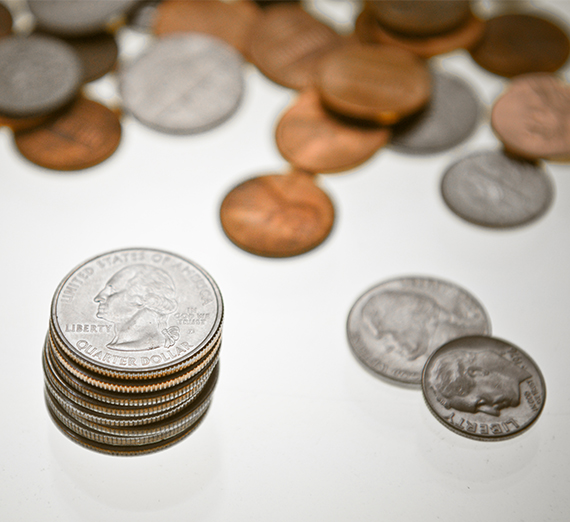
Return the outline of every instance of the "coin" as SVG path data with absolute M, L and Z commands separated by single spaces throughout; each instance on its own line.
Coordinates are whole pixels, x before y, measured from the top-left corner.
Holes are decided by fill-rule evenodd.
M 478 45 L 470 50 L 472 58 L 484 69 L 501 76 L 510 77 L 533 72 L 555 72 L 566 62 L 570 52 L 570 42 L 564 30 L 552 21 L 534 15 L 517 13 L 498 16 L 487 21 L 484 34 Z
M 570 86 L 551 74 L 545 73 L 534 73 L 514 78 L 505 93 L 494 103 L 491 115 L 491 124 L 495 133 L 509 151 L 528 159 L 544 158 L 553 160 L 570 158 L 570 129 L 568 116 L 570 112 Z
M 11 34 L 13 21 L 11 14 L 7 7 L 0 3 L 0 38 Z
M 342 38 L 334 30 L 314 18 L 295 3 L 277 3 L 266 8 L 252 28 L 249 35 L 248 54 L 251 60 L 263 74 L 273 81 L 286 87 L 300 90 L 313 85 L 315 68 L 321 57 L 342 44 Z
M 402 277 L 382 282 L 369 289 L 357 299 L 348 316 L 347 333 L 349 343 L 356 357 L 366 366 L 377 374 L 396 382 L 420 386 L 422 369 L 429 356 L 444 343 L 454 338 L 476 334 L 489 334 L 491 329 L 489 318 L 481 304 L 467 291 L 455 284 L 438 279 L 426 277 Z
M 29 37 L 9 36 L 0 39 L 0 105 L 0 112 L 5 116 L 17 118 L 33 117 L 54 111 L 62 107 L 74 98 L 80 86 L 83 76 L 82 65 L 77 55 L 69 45 L 58 39 L 45 36 L 33 35 Z
M 371 120 L 384 124 L 392 124 L 404 117 L 412 114 L 422 108 L 428 100 L 431 92 L 431 76 L 425 63 L 408 51 L 393 46 L 355 45 L 344 46 L 328 53 L 319 63 L 316 76 L 316 84 L 323 103 L 334 111 L 347 116 Z
M 496 228 L 517 227 L 531 222 L 542 216 L 549 208 L 553 199 L 553 186 L 546 172 L 540 165 L 518 158 L 510 156 L 500 151 L 484 151 L 475 153 L 461 159 L 449 167 L 442 178 L 441 189 L 443 199 L 450 209 L 461 218 L 478 225 Z
M 46 168 L 63 171 L 77 170 L 87 168 L 99 164 L 113 154 L 119 145 L 121 138 L 121 125 L 116 113 L 99 103 L 80 96 L 69 108 L 43 123 L 31 129 L 15 133 L 14 138 L 16 146 L 21 154 L 33 163 Z
M 334 222 L 334 208 L 330 199 L 315 183 L 312 175 L 296 169 L 286 175 L 271 174 L 255 177 L 241 183 L 227 194 L 222 203 L 220 213 L 222 227 L 229 239 L 242 249 L 257 255 L 269 257 L 290 257 L 310 251 L 320 244 L 328 237 Z
M 220 40 L 204 34 L 192 33 L 164 37 L 153 44 L 149 50 L 135 61 L 120 71 L 120 89 L 125 108 L 144 124 L 163 132 L 179 134 L 191 134 L 211 129 L 228 119 L 238 108 L 243 93 L 242 59 L 234 49 Z
M 428 408 L 440 422 L 456 433 L 477 440 L 504 440 L 520 434 L 528 429 L 537 419 L 543 409 L 546 395 L 546 389 L 544 379 L 537 365 L 523 350 L 504 340 L 483 336 L 470 336 L 453 340 L 439 348 L 426 363 L 422 376 L 422 391 Z
M 466 140 L 476 127 L 480 112 L 479 101 L 470 86 L 458 77 L 436 72 L 433 76 L 432 95 L 427 105 L 421 112 L 398 124 L 394 127 L 391 142 L 391 146 L 399 152 L 410 154 L 428 154 L 440 152 L 453 147 Z
M 312 88 L 301 93 L 290 108 L 282 116 L 276 128 L 276 144 L 283 157 L 297 168 L 314 173 L 324 173 L 344 171 L 361 164 L 387 143 L 391 133 L 388 128 L 362 124 L 335 116 L 322 106 L 318 93 Z

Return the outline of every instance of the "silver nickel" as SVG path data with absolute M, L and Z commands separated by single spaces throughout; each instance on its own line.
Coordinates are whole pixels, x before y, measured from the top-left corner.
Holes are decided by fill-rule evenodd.
M 449 208 L 460 217 L 474 224 L 496 228 L 505 228 L 522 226 L 538 219 L 550 208 L 554 195 L 553 185 L 546 171 L 538 164 L 509 156 L 501 151 L 485 151 L 472 154 L 451 165 L 442 178 L 441 187 L 442 197 Z
M 53 112 L 72 100 L 79 90 L 83 77 L 83 67 L 78 56 L 70 45 L 56 38 L 41 35 L 26 36 L 8 36 L 0 40 L 0 113 L 13 117 L 29 117 Z
M 183 363 L 207 345 L 220 328 L 223 314 L 223 303 L 219 288 L 209 274 L 196 264 L 175 254 L 153 249 L 125 249 L 100 255 L 79 266 L 64 279 L 57 289 L 52 302 L 52 324 L 58 337 L 74 355 L 76 359 L 85 361 L 88 366 L 95 366 L 118 372 L 125 371 L 144 374 Z
M 546 388 L 544 379 L 537 365 L 524 351 L 508 342 L 496 338 L 481 336 L 473 336 L 452 340 L 434 352 L 426 364 L 422 378 L 422 390 L 427 405 L 436 418 L 454 432 L 473 439 L 486 441 L 507 439 L 520 434 L 529 428 L 536 421 L 543 409 L 546 396 Z
M 188 33 L 161 38 L 144 54 L 122 70 L 120 78 L 120 89 L 124 105 L 131 114 L 145 125 L 163 132 L 175 134 L 192 134 L 208 130 L 222 123 L 236 111 L 241 101 L 244 87 L 241 56 L 234 49 L 220 40 L 204 34 Z
M 443 344 L 454 338 L 477 334 L 488 335 L 491 329 L 489 318 L 481 304 L 469 293 L 455 284 L 437 279 L 424 277 L 403 277 L 383 282 L 366 291 L 354 304 L 348 316 L 347 333 L 349 344 L 359 360 L 378 375 L 403 384 L 420 385 L 422 370 L 429 356 Z

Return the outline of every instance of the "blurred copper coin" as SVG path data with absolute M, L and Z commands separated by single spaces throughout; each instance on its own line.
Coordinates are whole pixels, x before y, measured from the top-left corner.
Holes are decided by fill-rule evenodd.
M 358 17 L 355 23 L 355 32 L 362 43 L 375 43 L 396 46 L 407 50 L 423 58 L 427 58 L 461 49 L 469 49 L 478 43 L 483 34 L 485 26 L 484 22 L 472 15 L 467 18 L 466 22 L 451 32 L 425 37 L 413 37 L 392 33 L 377 22 L 370 11 L 364 10 Z
M 33 128 L 38 126 L 48 120 L 51 116 L 51 114 L 46 114 L 46 115 L 24 118 L 14 118 L 0 115 L 0 127 L 6 126 L 10 128 L 14 131 L 19 131 Z
M 559 69 L 567 60 L 570 50 L 570 42 L 564 30 L 553 22 L 537 16 L 525 14 L 507 14 L 487 20 L 484 34 L 478 45 L 471 50 L 471 56 L 483 68 L 498 75 L 509 77 L 532 72 L 553 72 Z
M 413 54 L 408 51 L 392 46 L 360 45 L 347 45 L 331 52 L 322 59 L 317 70 L 316 83 L 322 100 L 327 107 L 343 115 L 375 121 L 384 124 L 391 124 L 419 110 L 429 100 L 431 89 L 431 76 L 426 64 Z
M 0 4 L 0 37 L 6 36 L 11 34 L 13 21 L 10 11 L 2 4 Z
M 65 171 L 82 169 L 96 165 L 106 159 L 116 150 L 121 138 L 121 126 L 117 115 L 106 107 L 94 101 L 79 97 L 69 108 L 43 124 L 31 130 L 15 133 L 15 143 L 21 154 L 29 160 L 38 165 L 46 168 Z
M 239 1 L 228 3 L 217 0 L 198 0 L 194 1 L 178 0 L 167 0 L 158 5 L 154 18 L 154 33 L 159 36 L 167 35 L 178 32 L 201 32 L 221 39 L 235 48 L 241 53 L 245 55 L 248 34 L 259 13 L 259 8 L 251 2 Z
M 312 85 L 316 65 L 321 57 L 342 44 L 343 40 L 334 30 L 313 17 L 296 4 L 282 3 L 265 8 L 262 14 L 251 30 L 248 49 L 250 58 L 263 74 L 273 81 L 284 86 L 299 90 Z
M 570 86 L 551 74 L 545 73 L 537 73 L 515 77 L 505 94 L 496 101 L 492 109 L 491 122 L 493 129 L 508 150 L 527 159 L 570 159 Z
M 470 13 L 469 1 L 465 0 L 382 0 L 366 2 L 371 11 L 379 22 L 388 29 L 407 35 L 418 36 L 430 36 L 453 30 L 460 25 L 465 22 Z
M 256 177 L 243 182 L 228 193 L 222 203 L 220 212 L 221 224 L 229 239 L 242 249 L 257 255 L 269 257 L 288 257 L 305 253 L 322 243 L 330 233 L 334 220 L 334 207 L 328 196 L 315 184 L 313 175 L 295 170 L 286 175 L 272 174 Z
M 389 129 L 373 125 L 360 124 L 346 119 L 342 119 L 332 114 L 323 107 L 316 90 L 312 89 L 301 93 L 294 103 L 283 115 L 276 128 L 276 142 L 280 152 L 287 161 L 300 169 L 314 173 L 322 173 L 344 171 L 361 164 L 387 143 L 391 133 Z

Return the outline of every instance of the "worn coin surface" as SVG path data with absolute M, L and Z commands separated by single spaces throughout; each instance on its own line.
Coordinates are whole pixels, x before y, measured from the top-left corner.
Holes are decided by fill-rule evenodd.
M 422 376 L 422 391 L 427 405 L 437 419 L 454 432 L 473 439 L 486 441 L 507 439 L 520 434 L 534 424 L 543 409 L 546 395 L 546 387 L 541 371 L 533 360 L 523 350 L 504 340 L 485 336 L 470 336 L 453 340 L 439 348 L 426 363 Z
M 34 117 L 57 110 L 72 100 L 77 93 L 83 79 L 83 68 L 79 58 L 72 48 L 61 40 L 52 37 L 33 35 L 28 37 L 10 36 L 0 39 L 0 109 L 0 113 L 6 116 L 18 118 Z
M 553 160 L 570 158 L 570 86 L 555 76 L 547 73 L 536 73 L 516 77 L 512 81 L 507 90 L 493 105 L 491 120 L 492 128 L 508 150 L 520 156 L 530 159 L 544 158 Z
M 22 155 L 34 163 L 43 167 L 56 170 L 66 171 L 83 169 L 99 164 L 113 154 L 119 145 L 121 138 L 121 125 L 116 113 L 99 103 L 80 96 L 70 107 L 42 124 L 31 129 L 15 133 L 14 138 L 16 146 Z
M 483 307 L 470 293 L 453 283 L 429 277 L 402 277 L 383 282 L 371 288 L 358 298 L 348 315 L 347 334 L 349 343 L 354 353 L 363 364 L 379 375 L 400 383 L 420 385 L 422 370 L 429 356 L 443 344 L 452 339 L 468 335 L 489 334 L 491 329 L 489 318 Z
M 548 210 L 552 203 L 554 190 L 549 177 L 541 166 L 523 159 L 510 156 L 500 151 L 484 151 L 472 154 L 458 161 L 449 167 L 442 179 L 441 190 L 444 201 L 452 211 L 460 217 L 474 224 L 496 228 L 503 228 L 520 226 L 536 220 Z
M 388 142 L 391 132 L 388 128 L 375 125 L 368 125 L 335 116 L 322 106 L 318 93 L 313 89 L 308 89 L 300 94 L 293 104 L 282 116 L 276 128 L 276 144 L 283 157 L 297 168 L 314 173 L 324 173 L 344 171 L 354 167 L 365 161 Z
M 240 184 L 229 192 L 223 200 L 220 211 L 221 224 L 228 238 L 242 249 L 254 254 L 269 257 L 286 257 L 298 255 L 313 249 L 320 244 L 328 237 L 334 222 L 334 207 L 326 193 L 316 185 L 313 175 L 295 170 L 286 175 L 272 174 L 255 177 Z
M 10 11 L 2 4 L 0 4 L 0 38 L 11 34 L 12 30 L 13 20 Z
M 570 51 L 570 41 L 565 31 L 554 22 L 534 15 L 526 14 L 506 14 L 492 18 L 486 22 L 484 34 L 478 45 L 470 50 L 472 58 L 482 67 L 491 72 L 501 76 L 510 77 L 533 72 L 553 72 L 557 70 L 567 61 Z
M 458 77 L 442 73 L 435 73 L 433 77 L 432 96 L 424 109 L 416 115 L 411 116 L 408 120 L 399 123 L 394 127 L 391 142 L 391 146 L 399 152 L 410 154 L 427 154 L 440 152 L 453 147 L 467 139 L 477 125 L 480 111 L 480 103 L 470 86 L 464 81 Z
M 120 79 L 120 89 L 125 107 L 141 122 L 160 131 L 177 134 L 190 134 L 205 131 L 222 123 L 236 111 L 241 100 L 244 86 L 242 71 L 242 58 L 235 50 L 223 41 L 208 35 L 197 33 L 189 33 L 164 37 L 154 43 L 150 49 L 135 61 L 121 70 Z

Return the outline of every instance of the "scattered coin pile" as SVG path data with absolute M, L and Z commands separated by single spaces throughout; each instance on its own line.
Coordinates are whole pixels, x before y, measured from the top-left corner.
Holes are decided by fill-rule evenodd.
M 73 440 L 96 451 L 116 455 L 135 455 L 157 451 L 182 439 L 196 428 L 208 409 L 217 379 L 223 317 L 223 305 L 220 292 L 215 282 L 200 266 L 175 254 L 152 249 L 126 249 L 100 255 L 87 261 L 75 269 L 61 282 L 53 298 L 49 328 L 44 349 L 45 396 L 49 412 L 60 429 Z

